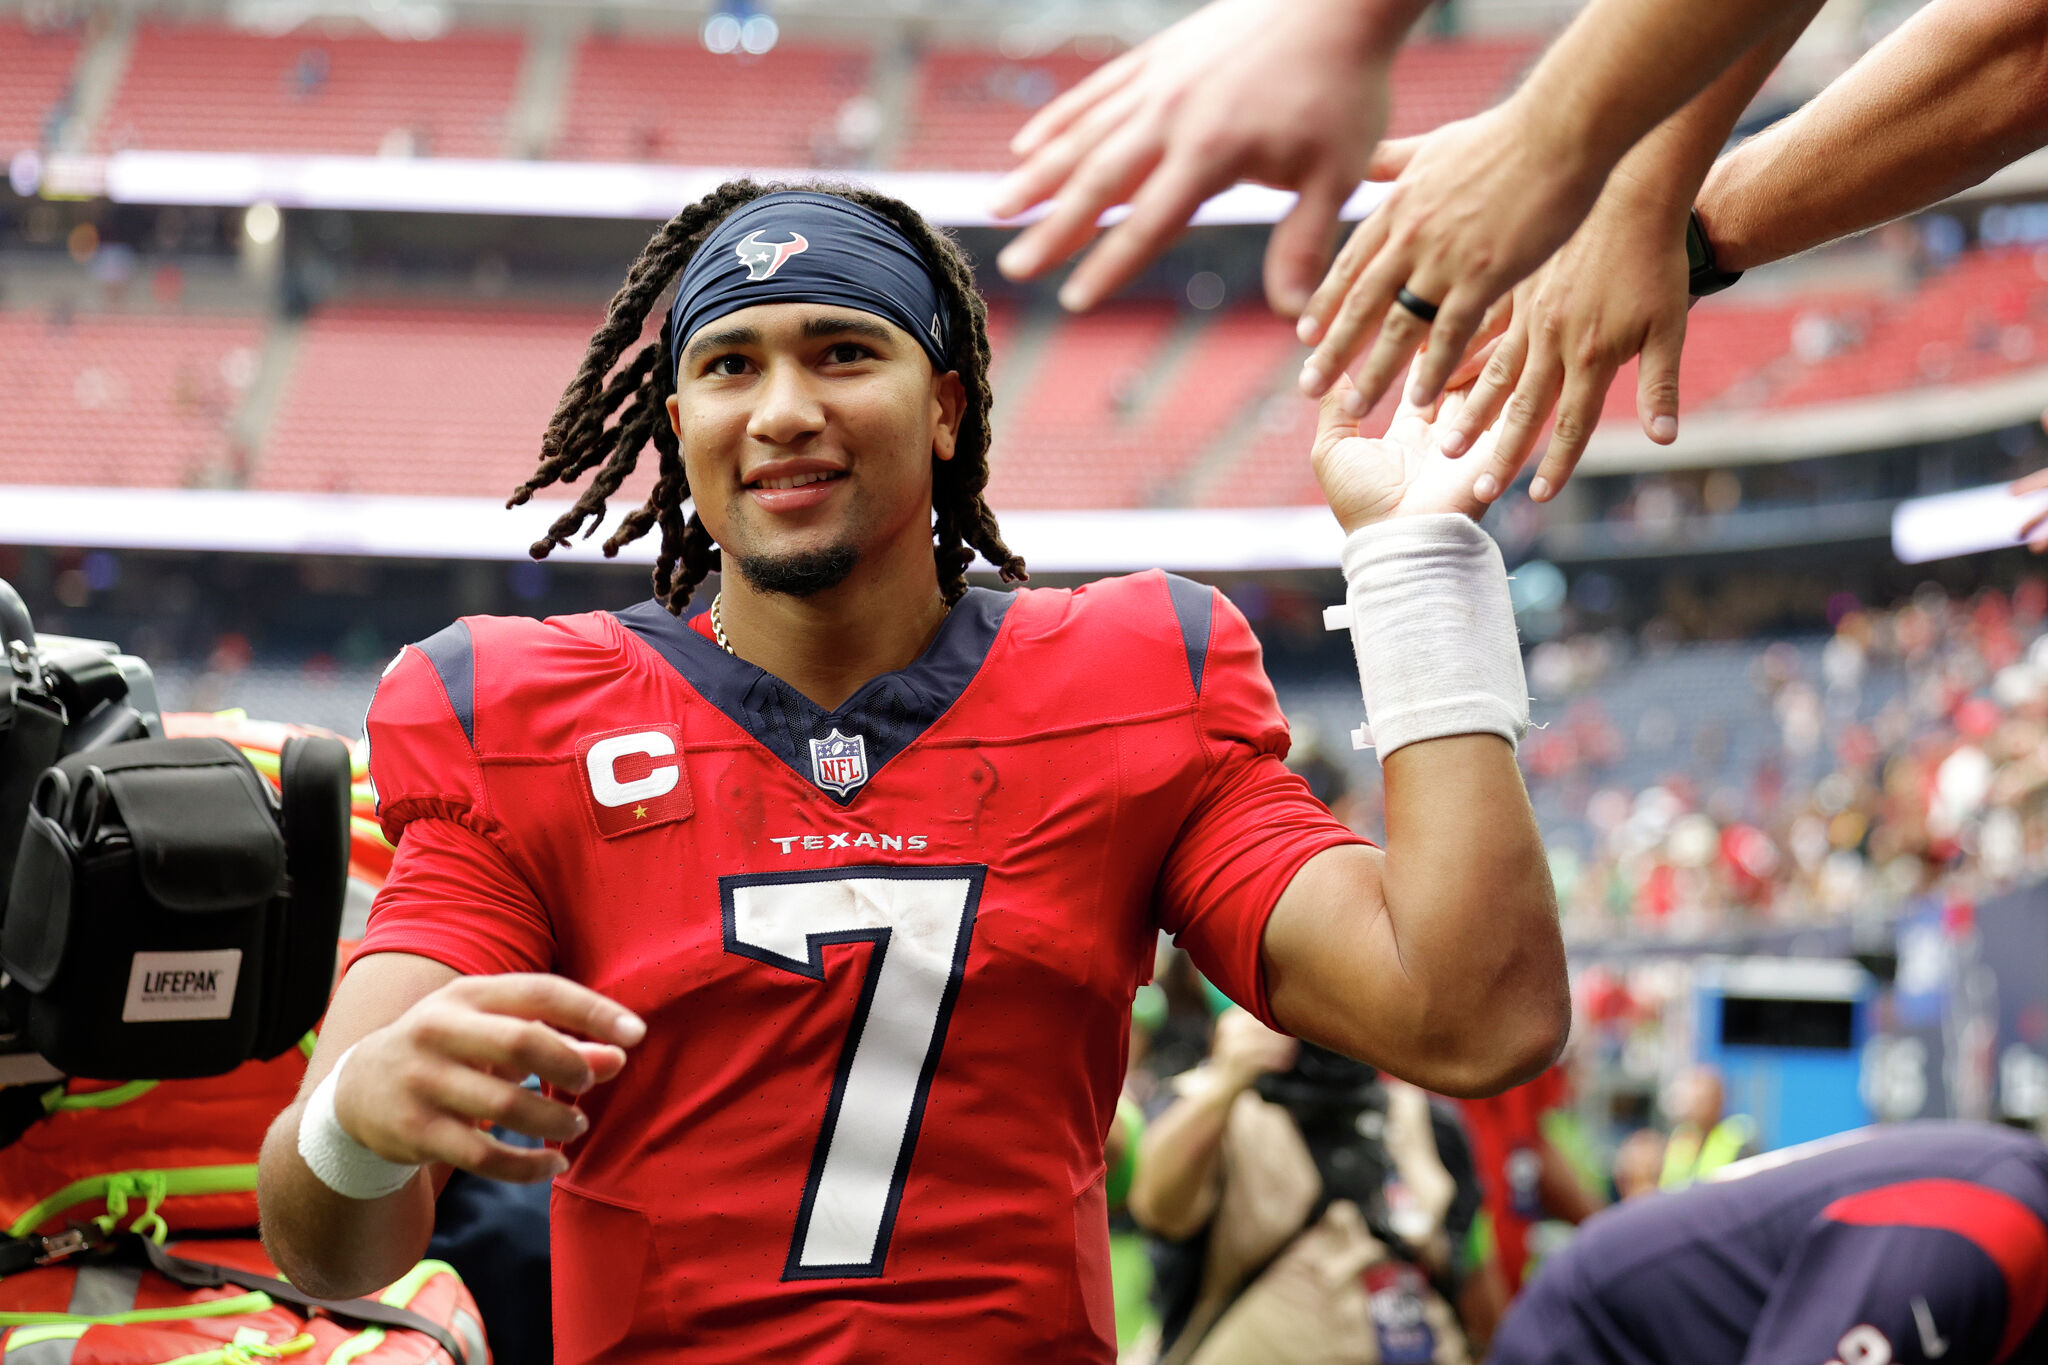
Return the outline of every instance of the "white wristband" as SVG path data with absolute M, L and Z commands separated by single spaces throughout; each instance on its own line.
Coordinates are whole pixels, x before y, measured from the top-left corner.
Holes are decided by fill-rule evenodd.
M 1529 726 L 1528 695 L 1505 570 L 1497 545 L 1475 522 L 1460 513 L 1398 517 L 1365 527 L 1347 536 L 1342 556 L 1349 612 L 1327 614 L 1339 629 L 1348 615 L 1373 747 L 1381 759 L 1409 743 L 1451 735 L 1492 732 L 1516 745 Z
M 411 1181 L 422 1167 L 386 1161 L 356 1140 L 342 1126 L 336 1114 L 334 1098 L 338 1080 L 353 1051 L 351 1045 L 309 1096 L 298 1127 L 297 1150 L 312 1172 L 331 1190 L 350 1199 L 373 1200 L 392 1194 Z

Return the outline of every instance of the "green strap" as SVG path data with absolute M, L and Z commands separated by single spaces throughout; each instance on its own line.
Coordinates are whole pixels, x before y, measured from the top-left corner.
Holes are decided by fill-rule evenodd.
M 379 1296 L 380 1301 L 391 1307 L 406 1308 L 430 1279 L 441 1273 L 456 1274 L 447 1263 L 436 1260 L 423 1260 Z M 383 1343 L 387 1334 L 385 1328 L 369 1325 L 336 1348 L 329 1356 L 327 1365 L 344 1365 L 374 1350 Z
M 261 1340 L 237 1341 L 214 1350 L 183 1356 L 167 1361 L 162 1365 L 252 1365 L 256 1362 L 301 1354 L 317 1346 L 317 1340 L 311 1333 L 301 1333 L 283 1343 L 273 1345 Z
M 12 1332 L 5 1344 L 5 1350 L 0 1352 L 0 1359 L 10 1358 L 17 1349 L 47 1341 L 70 1340 L 74 1341 L 83 1336 L 91 1324 L 80 1322 L 24 1327 Z
M 150 1092 L 160 1084 L 154 1080 L 139 1080 L 106 1090 L 74 1094 L 67 1094 L 60 1085 L 43 1096 L 43 1107 L 46 1113 L 104 1110 L 122 1106 Z
M 256 1163 L 163 1170 L 134 1170 L 95 1175 L 72 1182 L 27 1210 L 6 1229 L 7 1235 L 18 1238 L 27 1237 L 41 1225 L 79 1205 L 103 1201 L 116 1218 L 125 1213 L 127 1199 L 139 1193 L 147 1197 L 160 1188 L 158 1199 L 168 1197 L 253 1192 L 258 1184 Z
M 141 1309 L 106 1315 L 77 1315 L 58 1312 L 0 1312 L 0 1327 L 59 1325 L 118 1326 L 189 1320 L 265 1312 L 276 1306 L 270 1296 L 260 1291 L 251 1291 L 237 1296 L 151 1309 Z

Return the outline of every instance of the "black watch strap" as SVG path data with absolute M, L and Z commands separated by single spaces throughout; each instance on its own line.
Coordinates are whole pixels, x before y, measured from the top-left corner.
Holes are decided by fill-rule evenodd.
M 1696 210 L 1689 212 L 1686 234 L 1686 249 L 1689 269 L 1688 292 L 1695 298 L 1717 293 L 1731 286 L 1741 278 L 1742 272 L 1721 270 L 1717 264 L 1712 246 L 1705 233 Z

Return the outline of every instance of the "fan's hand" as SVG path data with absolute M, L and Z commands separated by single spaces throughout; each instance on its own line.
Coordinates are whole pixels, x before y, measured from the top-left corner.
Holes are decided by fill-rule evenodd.
M 1087 253 L 1060 291 L 1064 306 L 1084 312 L 1120 287 L 1169 246 L 1205 199 L 1241 179 L 1296 190 L 1300 200 L 1273 232 L 1266 259 L 1266 288 L 1273 307 L 1291 317 L 1299 312 L 1329 262 L 1341 206 L 1360 181 L 1387 119 L 1390 71 L 1395 49 L 1419 4 L 1401 0 L 1215 0 L 1099 70 L 1030 119 L 1011 144 L 1021 163 L 997 191 L 993 212 L 1007 219 L 1050 200 L 1048 216 L 1024 230 L 997 258 L 1002 273 L 1017 280 L 1038 276 L 1088 245 L 1102 211 L 1128 201 L 1132 212 Z

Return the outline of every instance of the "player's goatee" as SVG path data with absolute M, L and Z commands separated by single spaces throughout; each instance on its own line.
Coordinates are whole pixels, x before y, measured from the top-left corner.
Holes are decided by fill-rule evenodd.
M 752 555 L 734 560 L 737 569 L 750 585 L 762 591 L 804 597 L 835 588 L 850 575 L 859 560 L 859 549 L 847 543 L 779 555 Z

